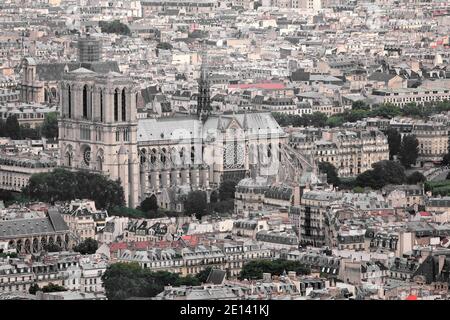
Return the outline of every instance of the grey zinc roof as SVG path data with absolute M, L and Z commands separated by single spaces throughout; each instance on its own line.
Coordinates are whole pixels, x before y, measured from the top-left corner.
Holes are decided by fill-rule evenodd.
M 151 119 L 141 119 L 138 123 L 138 142 L 142 142 L 158 140 L 179 139 L 201 138 L 202 136 L 202 128 L 201 121 L 194 119 L 187 118 L 185 119 L 165 119 L 161 120 Z
M 226 271 L 218 269 L 212 269 L 209 274 L 207 279 L 206 283 L 211 283 L 217 285 L 221 285 L 225 279 L 226 273 Z
M 48 217 L 52 226 L 55 231 L 64 231 L 68 230 L 68 227 L 66 223 L 63 219 L 62 215 L 58 212 L 58 209 L 54 208 L 49 208 L 48 211 Z
M 247 126 L 251 131 L 264 130 L 270 130 L 271 133 L 283 134 L 283 131 L 274 118 L 271 113 L 265 113 L 249 113 L 245 114 L 243 113 L 231 115 L 222 115 L 221 120 L 224 127 L 226 128 L 229 123 L 235 118 L 242 128 L 243 127 L 245 115 L 247 118 Z M 213 129 L 217 129 L 219 117 L 217 116 L 210 116 L 207 120 L 204 125 L 204 130 Z
M 49 218 L 44 218 L 22 219 L 9 220 L 0 222 L 0 239 L 3 238 L 9 239 L 14 237 L 27 235 L 38 234 L 42 234 L 53 233 L 56 231 L 51 222 Z

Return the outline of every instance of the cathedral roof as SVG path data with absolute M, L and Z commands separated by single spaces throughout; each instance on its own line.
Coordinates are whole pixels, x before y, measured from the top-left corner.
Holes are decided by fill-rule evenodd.
M 71 73 L 94 73 L 94 72 L 85 68 L 81 67 L 79 68 L 78 68 L 70 72 Z
M 248 113 L 246 114 L 243 113 L 239 114 L 222 115 L 220 120 L 224 128 L 227 128 L 230 123 L 235 119 L 239 124 L 243 128 L 246 121 L 246 126 L 252 131 L 256 132 L 258 130 L 266 130 L 268 129 L 272 131 L 272 133 L 277 133 L 282 134 L 284 132 L 273 117 L 271 113 Z M 204 129 L 216 129 L 218 126 L 219 116 L 209 116 L 204 125 Z
M 138 142 L 157 140 L 182 139 L 188 139 L 191 137 L 202 137 L 202 125 L 200 120 L 189 118 L 182 119 L 178 118 L 171 118 L 169 119 L 141 119 L 138 123 Z
M 209 116 L 204 124 L 199 119 L 186 117 L 180 118 L 148 119 L 139 119 L 138 126 L 138 142 L 152 141 L 157 140 L 180 139 L 200 138 L 209 130 L 217 130 L 221 121 L 221 127 L 226 129 L 234 119 L 242 129 L 245 125 L 252 133 L 257 134 L 260 129 L 262 134 L 267 133 L 267 129 L 273 134 L 284 134 L 284 132 L 270 113 L 243 113 L 241 114 L 234 114 L 217 116 L 213 115 Z

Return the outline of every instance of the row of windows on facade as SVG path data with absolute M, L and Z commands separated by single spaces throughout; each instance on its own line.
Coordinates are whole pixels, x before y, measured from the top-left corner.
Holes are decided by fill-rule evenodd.
M 7 176 L 3 175 L 2 176 L 2 185 L 23 187 L 27 185 L 28 181 L 28 178 L 17 178 L 7 174 Z
M 156 148 L 151 149 L 150 160 L 151 164 L 155 164 L 158 159 L 162 163 L 166 162 L 167 158 L 172 157 L 170 158 L 177 157 L 177 152 L 176 148 L 172 148 L 171 152 L 169 153 L 166 148 L 162 148 L 159 152 Z M 147 159 L 147 149 L 141 149 L 141 164 L 146 163 Z M 185 157 L 186 149 L 183 147 L 179 152 L 179 158 L 184 163 L 186 159 Z M 195 157 L 196 148 L 192 145 L 190 155 L 191 163 L 194 163 Z M 266 148 L 268 158 L 272 158 L 272 145 L 273 144 L 269 143 Z M 234 145 L 234 154 L 237 154 L 238 150 L 237 149 L 237 143 L 235 140 Z M 202 155 L 205 151 L 205 146 L 202 146 Z M 223 156 L 226 157 L 226 149 Z M 118 136 L 118 132 L 116 132 L 116 137 Z M 279 152 L 280 159 L 281 161 L 281 155 Z M 281 144 L 279 144 L 279 148 L 281 148 Z M 129 132 L 125 129 L 124 134 L 125 132 Z M 263 147 L 262 145 L 259 147 Z
M 122 142 L 123 141 L 130 141 L 130 133 L 128 128 L 124 128 L 116 131 L 115 136 L 116 142 L 120 142 L 121 140 L 121 135 L 123 138 Z M 91 139 L 91 130 L 89 127 L 83 126 L 80 129 L 80 139 L 90 141 Z M 102 133 L 100 129 L 96 129 L 98 130 L 95 130 L 95 140 L 97 141 L 101 141 L 102 139 Z
M 126 98 L 125 87 L 120 93 L 120 89 L 115 89 L 114 94 L 114 121 L 119 121 L 119 94 L 121 97 L 121 120 L 126 122 Z M 88 92 L 88 88 L 86 84 L 83 88 L 83 95 L 82 99 L 83 113 L 82 115 L 83 119 L 87 119 L 92 118 L 92 103 L 93 99 L 92 92 Z M 100 108 L 100 121 L 103 122 L 104 120 L 104 95 L 102 90 L 99 94 Z M 71 118 L 72 116 L 72 92 L 70 86 L 68 88 L 68 117 Z

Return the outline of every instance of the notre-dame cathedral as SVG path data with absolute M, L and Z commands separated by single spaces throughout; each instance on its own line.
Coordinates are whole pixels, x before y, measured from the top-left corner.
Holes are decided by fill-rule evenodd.
M 286 135 L 270 113 L 245 113 L 213 115 L 209 103 L 209 88 L 207 71 L 202 70 L 199 82 L 199 92 L 197 114 L 155 119 L 137 119 L 136 103 L 138 96 L 138 90 L 131 79 L 114 71 L 100 74 L 82 67 L 65 73 L 60 85 L 60 95 L 61 111 L 59 123 L 60 166 L 72 169 L 85 169 L 102 173 L 115 180 L 120 178 L 128 206 L 135 207 L 144 199 L 155 194 L 158 200 L 173 188 L 213 190 L 225 179 L 240 179 L 250 175 L 250 170 L 255 170 L 254 174 L 266 176 L 274 181 L 278 179 L 278 168 L 281 157 L 280 147 L 286 142 Z

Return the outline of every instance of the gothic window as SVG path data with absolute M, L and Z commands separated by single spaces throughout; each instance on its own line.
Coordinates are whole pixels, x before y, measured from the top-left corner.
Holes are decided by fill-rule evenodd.
M 125 128 L 123 132 L 123 140 L 125 141 L 129 141 L 129 129 L 127 128 Z
M 72 156 L 70 152 L 68 150 L 65 155 L 65 164 L 67 167 L 71 167 L 72 165 Z
M 240 168 L 243 166 L 244 162 L 244 148 L 239 144 L 238 143 L 236 139 L 235 139 L 231 142 L 229 142 L 225 144 L 224 149 L 224 167 L 228 169 L 235 169 Z
M 83 164 L 87 167 L 89 167 L 91 159 L 91 151 L 90 147 L 86 147 L 83 152 Z
M 184 158 L 185 156 L 185 149 L 183 146 L 182 149 L 180 151 L 179 155 L 181 164 L 184 164 L 185 160 Z
M 122 91 L 122 121 L 126 121 L 126 100 L 125 87 Z
M 150 160 L 152 164 L 156 164 L 155 163 L 157 159 L 156 158 L 157 151 L 154 147 L 151 152 L 151 155 Z
M 278 149 L 279 158 L 279 162 L 283 161 L 282 160 L 282 154 L 281 153 L 282 147 L 280 142 L 278 145 L 279 151 Z
M 118 114 L 119 110 L 118 103 L 119 95 L 119 91 L 117 88 L 114 93 L 114 121 L 118 121 L 119 117 Z
M 86 84 L 83 88 L 83 97 L 82 101 L 83 105 L 83 118 L 86 119 L 87 119 L 88 115 L 88 97 L 87 86 Z
M 140 163 L 142 164 L 146 163 L 146 149 L 144 148 L 142 149 L 141 150 L 140 159 Z
M 165 164 L 166 160 L 166 149 L 164 148 L 162 148 L 160 157 L 161 161 L 161 163 Z
M 120 132 L 118 129 L 116 132 L 116 142 L 119 142 L 120 140 Z
M 272 155 L 272 146 L 270 142 L 267 147 L 267 157 L 270 159 Z
M 71 118 L 72 108 L 71 90 L 70 86 L 68 86 L 68 87 L 68 117 Z
M 103 122 L 103 92 L 104 91 L 100 90 L 100 121 Z

